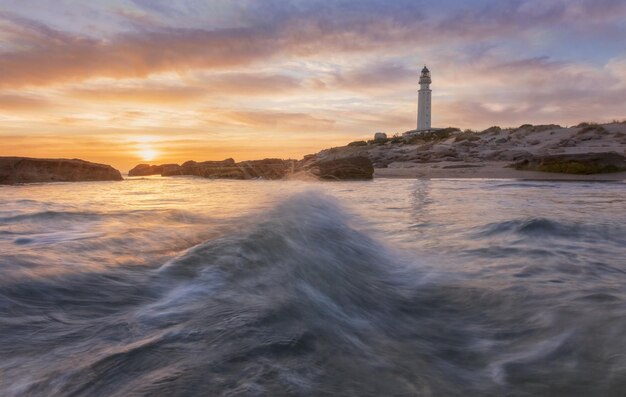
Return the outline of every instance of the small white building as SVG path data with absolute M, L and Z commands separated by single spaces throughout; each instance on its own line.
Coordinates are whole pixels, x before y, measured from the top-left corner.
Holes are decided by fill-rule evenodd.
M 430 71 L 425 65 L 421 72 L 419 83 L 420 84 L 420 88 L 418 92 L 418 108 L 417 131 L 431 130 L 431 91 L 430 87 L 431 81 Z

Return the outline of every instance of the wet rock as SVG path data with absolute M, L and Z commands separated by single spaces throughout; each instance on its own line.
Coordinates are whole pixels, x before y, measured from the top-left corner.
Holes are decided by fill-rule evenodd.
M 321 179 L 334 180 L 367 180 L 373 178 L 374 168 L 372 162 L 366 156 L 358 156 L 354 157 L 340 158 L 325 160 L 320 160 L 313 163 L 307 168 L 309 172 Z
M 626 157 L 615 152 L 604 152 L 600 153 L 589 153 L 563 154 L 539 156 L 530 156 L 513 164 L 514 168 L 522 170 L 532 170 L 546 172 L 551 172 L 575 174 L 593 174 L 626 171 Z
M 109 165 L 94 163 L 78 159 L 51 159 L 16 157 L 0 157 L 0 184 L 32 183 L 39 182 L 69 182 L 92 181 L 118 181 L 123 179 L 119 171 Z

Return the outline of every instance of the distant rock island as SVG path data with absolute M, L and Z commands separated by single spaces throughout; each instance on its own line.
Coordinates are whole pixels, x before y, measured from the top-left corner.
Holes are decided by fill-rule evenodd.
M 109 165 L 94 163 L 78 159 L 47 159 L 20 157 L 0 157 L 0 184 L 34 183 L 37 182 L 67 182 L 90 181 L 116 181 L 123 180 L 121 173 Z

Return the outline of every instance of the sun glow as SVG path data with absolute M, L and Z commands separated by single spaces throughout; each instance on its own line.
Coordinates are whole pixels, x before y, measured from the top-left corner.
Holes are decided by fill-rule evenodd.
M 141 157 L 142 160 L 147 161 L 151 161 L 155 159 L 159 154 L 156 150 L 150 147 L 142 147 L 137 153 L 139 157 Z

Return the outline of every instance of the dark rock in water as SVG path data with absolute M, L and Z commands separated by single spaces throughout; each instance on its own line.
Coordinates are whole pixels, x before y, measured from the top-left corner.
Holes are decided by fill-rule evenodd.
M 163 166 L 159 165 L 139 164 L 129 171 L 128 176 L 139 176 L 160 175 L 162 172 L 162 167 Z
M 515 168 L 521 170 L 530 170 L 546 172 L 550 172 L 574 174 L 586 174 L 584 175 L 603 173 L 626 171 L 626 158 L 615 152 L 603 152 L 601 153 L 563 154 L 540 156 L 530 156 L 512 165 Z
M 357 156 L 355 157 L 350 157 L 325 160 L 319 160 L 314 162 L 308 167 L 308 171 L 321 179 L 338 180 L 365 180 L 372 179 L 374 171 L 373 165 L 370 159 L 364 156 Z
M 18 157 L 0 157 L 0 184 L 34 183 L 41 182 L 68 182 L 91 181 L 118 181 L 123 179 L 119 171 L 109 165 L 94 163 L 78 159 L 49 159 Z

